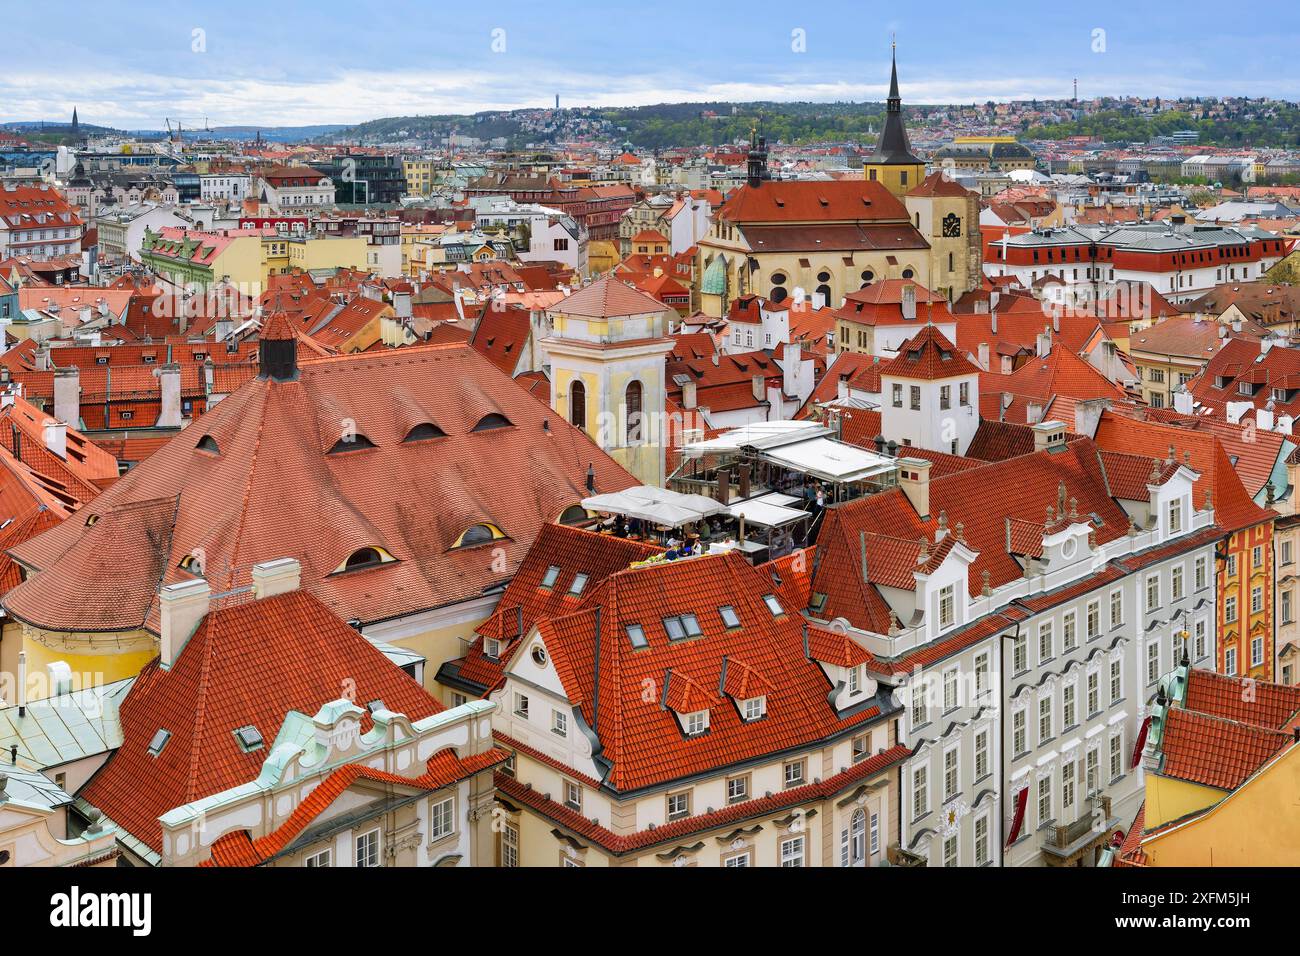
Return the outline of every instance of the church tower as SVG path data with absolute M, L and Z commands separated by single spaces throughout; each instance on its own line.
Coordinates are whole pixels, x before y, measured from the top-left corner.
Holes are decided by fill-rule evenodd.
M 677 318 L 675 311 L 618 279 L 605 277 L 574 293 L 546 310 L 547 331 L 540 343 L 550 367 L 552 410 L 585 433 L 644 485 L 664 485 L 666 428 L 666 361 L 674 342 L 668 335 L 668 323 Z
M 895 196 L 901 199 L 908 191 L 919 184 L 924 177 L 925 163 L 912 153 L 903 118 L 897 73 L 895 53 L 891 47 L 891 79 L 884 124 L 874 153 L 865 163 L 864 171 L 866 179 L 880 182 Z

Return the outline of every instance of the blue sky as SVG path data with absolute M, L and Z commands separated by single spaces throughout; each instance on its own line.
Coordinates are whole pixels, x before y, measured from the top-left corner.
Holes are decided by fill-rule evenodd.
M 0 56 L 0 121 L 65 117 L 76 104 L 84 121 L 129 127 L 160 127 L 164 116 L 198 122 L 280 125 L 362 121 L 380 116 L 549 105 L 558 92 L 564 105 L 630 105 L 702 99 L 875 100 L 885 96 L 890 35 L 896 32 L 905 102 L 960 102 L 1068 96 L 1075 76 L 1082 95 L 1268 95 L 1300 100 L 1300 73 L 1293 64 L 1300 43 L 1300 14 L 1290 2 L 1231 18 L 1232 6 L 1206 0 L 1078 4 L 936 0 L 900 5 L 828 0 L 802 8 L 789 2 L 517 3 L 438 3 L 426 0 L 133 2 L 127 10 L 115 4 L 64 0 L 56 5 L 8 4 L 4 14 L 7 41 Z M 795 30 L 803 31 L 804 51 L 795 51 Z

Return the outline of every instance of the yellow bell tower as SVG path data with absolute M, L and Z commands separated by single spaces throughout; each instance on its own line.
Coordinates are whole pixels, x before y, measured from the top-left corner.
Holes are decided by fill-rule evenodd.
M 925 163 L 912 153 L 903 118 L 898 82 L 895 50 L 891 44 L 891 80 L 884 125 L 874 153 L 864 164 L 865 179 L 881 182 L 889 192 L 900 199 L 923 180 L 925 173 Z

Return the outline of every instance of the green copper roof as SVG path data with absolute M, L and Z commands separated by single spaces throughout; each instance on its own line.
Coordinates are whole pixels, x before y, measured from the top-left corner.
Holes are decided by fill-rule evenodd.
M 723 295 L 726 291 L 727 279 L 727 265 L 725 256 L 718 255 L 707 268 L 701 282 L 701 294 Z

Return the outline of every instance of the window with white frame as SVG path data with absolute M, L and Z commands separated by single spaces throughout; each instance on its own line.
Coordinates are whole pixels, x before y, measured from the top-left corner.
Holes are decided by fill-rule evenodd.
M 1234 553 L 1228 555 L 1225 564 L 1225 572 L 1227 576 L 1231 577 L 1236 575 L 1237 571 L 1237 555 Z
M 1254 586 L 1251 592 L 1251 613 L 1254 614 L 1260 613 L 1263 609 L 1263 590 L 1262 586 Z
M 725 858 L 722 865 L 726 868 L 748 868 L 750 865 L 750 853 L 748 851 Z
M 766 696 L 757 696 L 759 697 L 747 698 L 742 701 L 742 716 L 745 721 L 750 722 L 761 719 L 765 714 Z
M 706 709 L 701 711 L 691 712 L 684 715 L 683 722 L 684 731 L 687 736 L 694 736 L 702 734 L 708 729 L 709 713 Z
M 1253 547 L 1252 552 L 1252 568 L 1258 568 L 1262 567 L 1264 550 L 1262 546 L 1258 545 Z
M 1085 784 L 1088 795 L 1096 792 L 1099 788 L 1099 750 L 1094 747 L 1087 751 L 1085 766 Z
M 1293 622 L 1293 592 L 1288 588 L 1280 592 L 1280 608 L 1281 622 L 1285 624 Z
M 865 811 L 859 807 L 852 815 L 849 828 L 842 831 L 842 866 L 863 866 L 866 859 L 867 820 Z
M 857 736 L 851 740 L 851 759 L 854 764 L 870 756 L 870 734 Z
M 976 866 L 982 866 L 989 862 L 989 823 L 988 816 L 977 818 L 974 827 L 974 861 Z
M 1197 590 L 1201 590 L 1206 586 L 1207 580 L 1207 557 L 1201 556 L 1195 560 L 1194 567 L 1194 586 Z
M 982 694 L 989 689 L 990 661 L 989 653 L 985 651 L 977 655 L 974 660 L 975 680 L 976 694 Z
M 1156 682 L 1160 675 L 1160 646 L 1158 640 L 1153 640 L 1147 647 L 1147 683 L 1151 684 Z
M 1076 612 L 1070 611 L 1063 616 L 1063 649 L 1065 653 L 1074 650 L 1077 646 L 1077 631 Z
M 1184 596 L 1184 569 L 1182 565 L 1175 565 L 1171 571 L 1171 600 L 1176 601 L 1181 600 Z
M 690 814 L 690 794 L 687 790 L 679 793 L 668 794 L 667 799 L 667 820 L 672 821 L 687 818 Z
M 803 760 L 798 760 L 785 763 L 783 769 L 783 778 L 784 786 L 788 788 L 799 786 L 805 783 L 805 774 L 804 770 L 805 764 Z
M 1068 819 L 1069 813 L 1073 808 L 1074 804 L 1077 768 L 1074 760 L 1063 762 L 1061 774 L 1062 786 L 1062 805 L 1063 815 Z
M 1053 819 L 1052 808 L 1052 778 L 1045 775 L 1038 780 L 1038 820 L 1040 826 L 1047 823 Z
M 1040 699 L 1038 703 L 1039 735 L 1040 745 L 1053 737 L 1052 728 L 1052 698 L 1049 694 Z
M 927 813 L 929 809 L 927 780 L 928 774 L 926 765 L 922 764 L 914 768 L 912 772 L 912 809 L 914 818 L 919 818 Z
M 563 783 L 564 805 L 569 808 L 580 812 L 582 808 L 583 791 L 581 786 L 575 782 L 566 779 Z
M 982 729 L 976 733 L 974 741 L 974 755 L 975 777 L 977 781 L 985 777 L 989 772 L 989 730 Z
M 944 753 L 943 759 L 944 765 L 944 803 L 958 795 L 959 786 L 958 748 L 954 747 Z
M 1110 703 L 1113 705 L 1122 699 L 1122 659 L 1116 658 L 1110 662 L 1109 669 L 1110 695 Z
M 728 804 L 733 804 L 745 801 L 749 799 L 749 780 L 748 776 L 740 776 L 727 779 L 727 796 Z
M 355 866 L 362 868 L 379 867 L 380 830 L 377 828 L 355 837 Z
M 1118 779 L 1122 774 L 1122 736 L 1119 732 L 1111 736 L 1109 742 L 1109 767 L 1110 777 L 1112 781 Z
M 1197 620 L 1194 625 L 1195 645 L 1195 652 L 1197 659 L 1201 659 L 1207 656 L 1208 651 L 1207 630 L 1207 622 L 1204 620 Z
M 455 801 L 453 796 L 434 801 L 430 806 L 430 840 L 437 840 L 454 832 L 455 826 L 455 817 L 454 813 Z
M 780 846 L 781 868 L 804 867 L 804 838 L 800 836 L 786 839 L 782 841 Z
M 1113 628 L 1120 626 L 1123 622 L 1123 596 L 1121 590 L 1113 590 L 1110 595 L 1110 626 Z
M 1251 645 L 1251 658 L 1252 666 L 1256 667 L 1262 665 L 1263 661 L 1264 640 L 1262 636 L 1258 635 L 1252 638 Z
M 1096 637 L 1100 633 L 1099 616 L 1099 602 L 1093 601 L 1088 604 L 1086 610 L 1086 635 L 1089 640 Z
M 952 834 L 944 839 L 943 846 L 943 866 L 947 868 L 953 867 L 957 867 L 959 862 L 958 849 L 958 834 Z
M 1028 669 L 1027 655 L 1027 637 L 1023 634 L 1017 634 L 1013 640 L 1013 647 L 1012 660 L 1013 673 L 1020 674 L 1024 672 Z
M 1019 756 L 1027 753 L 1027 712 L 1023 708 L 1013 712 L 1012 722 L 1013 732 L 1013 756 Z
M 848 669 L 848 690 L 851 695 L 858 694 L 860 686 L 860 668 L 855 666 Z
M 925 687 L 925 680 L 919 673 L 913 682 L 910 692 L 911 725 L 913 729 L 924 725 L 928 720 Z
M 304 864 L 307 868 L 327 868 L 332 866 L 332 850 L 327 848 L 306 857 Z
M 1075 684 L 1064 684 L 1062 690 L 1063 731 L 1077 725 L 1077 712 L 1076 689 Z
M 878 813 L 870 813 L 869 838 L 869 851 L 873 855 L 879 852 L 880 829 Z
M 1292 541 L 1288 538 L 1282 538 L 1279 544 L 1279 563 L 1282 565 L 1288 565 L 1292 563 Z
M 1182 498 L 1177 498 L 1170 502 L 1168 510 L 1169 516 L 1169 530 L 1171 534 L 1177 534 L 1182 532 Z
M 943 684 L 943 704 L 945 713 L 955 710 L 958 705 L 958 672 L 956 668 L 952 668 L 944 673 Z
M 1237 673 L 1237 649 L 1234 647 L 1229 647 L 1225 649 L 1225 674 L 1229 676 L 1235 676 Z
M 1096 715 L 1100 710 L 1099 695 L 1099 674 L 1095 671 L 1087 673 L 1087 706 L 1089 716 Z
M 563 737 L 567 737 L 567 714 L 555 709 L 552 713 L 552 725 L 551 729 L 554 734 Z
M 947 628 L 955 623 L 955 587 L 952 583 L 941 589 L 939 593 L 939 628 Z
M 529 698 L 525 695 L 517 692 L 514 696 L 515 700 L 514 711 L 515 715 L 525 719 L 529 718 Z
M 1225 598 L 1224 607 L 1224 618 L 1226 623 L 1231 623 L 1237 621 L 1237 599 L 1235 595 L 1230 595 Z
M 1159 575 L 1150 575 L 1146 581 L 1146 607 L 1148 611 L 1156 609 L 1160 603 Z
M 1051 620 L 1038 623 L 1038 652 L 1040 665 L 1053 657 L 1053 629 Z

